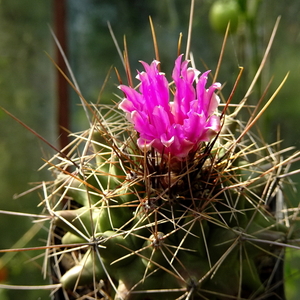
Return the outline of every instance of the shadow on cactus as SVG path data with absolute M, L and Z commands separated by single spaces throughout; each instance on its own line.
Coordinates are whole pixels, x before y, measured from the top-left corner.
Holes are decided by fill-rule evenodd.
M 160 70 L 158 59 L 149 64 L 142 62 L 144 70 L 137 75 L 139 82 L 137 88 L 133 86 L 128 60 L 124 62 L 129 84 L 118 86 L 123 93 L 117 106 L 84 104 L 90 116 L 90 128 L 80 134 L 73 134 L 74 140 L 65 151 L 66 156 L 57 155 L 46 163 L 57 176 L 54 182 L 44 186 L 45 207 L 50 215 L 49 246 L 46 253 L 50 258 L 53 282 L 56 289 L 54 299 L 148 299 L 284 299 L 283 266 L 285 247 L 294 247 L 292 226 L 299 212 L 290 209 L 284 195 L 284 187 L 289 185 L 290 165 L 299 158 L 299 152 L 287 154 L 291 149 L 279 150 L 279 141 L 271 145 L 266 143 L 255 126 L 256 122 L 278 93 L 286 78 L 260 109 L 246 103 L 255 83 L 254 79 L 249 90 L 237 106 L 230 103 L 236 87 L 226 101 L 221 93 L 221 85 L 213 80 L 209 87 L 209 71 L 202 74 L 180 55 L 175 60 L 171 81 Z M 249 119 L 244 121 L 239 118 L 243 111 L 249 114 Z

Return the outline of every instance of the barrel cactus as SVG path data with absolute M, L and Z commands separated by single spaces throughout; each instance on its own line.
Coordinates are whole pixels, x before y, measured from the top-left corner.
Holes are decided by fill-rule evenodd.
M 209 79 L 210 71 L 201 73 L 180 55 L 175 60 L 173 71 L 170 77 L 160 71 L 159 61 L 155 60 L 149 64 L 142 61 L 143 71 L 137 72 L 138 86 L 119 84 L 120 95 L 116 105 L 90 105 L 83 101 L 90 116 L 90 125 L 87 130 L 73 135 L 74 139 L 65 150 L 46 162 L 55 177 L 54 181 L 43 184 L 44 199 L 43 203 L 51 221 L 46 254 L 48 258 L 53 286 L 58 289 L 53 293 L 54 299 L 174 300 L 275 299 L 284 299 L 283 265 L 285 250 L 293 240 L 294 234 L 291 224 L 297 215 L 296 210 L 289 215 L 283 189 L 289 184 L 290 165 L 300 153 L 294 152 L 284 159 L 284 154 L 291 149 L 280 150 L 277 142 L 273 144 L 266 143 L 259 130 L 254 130 L 257 120 L 277 94 L 283 82 L 261 110 L 247 104 L 247 98 L 254 88 L 252 84 L 247 94 L 237 105 L 230 105 L 232 94 L 226 99 L 222 92 L 222 85 Z M 130 78 L 130 71 L 128 67 L 126 72 Z M 250 115 L 246 120 L 244 111 Z
M 171 83 L 159 69 L 159 62 L 155 60 L 150 64 L 142 62 L 144 70 L 136 75 L 140 82 L 138 87 L 119 85 L 122 95 L 117 106 L 89 107 L 94 119 L 89 129 L 79 134 L 70 146 L 68 156 L 55 164 L 50 161 L 51 168 L 56 170 L 56 181 L 48 187 L 47 208 L 52 217 L 53 235 L 50 240 L 61 248 L 54 248 L 51 258 L 54 282 L 61 284 L 61 290 L 55 294 L 57 299 L 112 299 L 134 300 L 179 299 L 284 299 L 282 269 L 285 248 L 288 239 L 292 239 L 287 216 L 283 215 L 285 204 L 283 194 L 284 180 L 295 154 L 284 160 L 281 151 L 276 150 L 251 129 L 257 119 L 255 109 L 247 122 L 241 121 L 238 116 L 243 109 L 250 110 L 243 101 L 229 114 L 229 101 L 222 104 L 218 95 L 222 84 L 214 82 L 208 87 L 209 71 L 202 74 L 180 55 L 175 61 Z

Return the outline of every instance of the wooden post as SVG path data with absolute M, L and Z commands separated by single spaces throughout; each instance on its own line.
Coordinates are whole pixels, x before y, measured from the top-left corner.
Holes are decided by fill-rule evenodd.
M 67 82 L 57 69 L 56 81 L 57 91 L 57 113 L 58 117 L 57 119 L 59 135 L 59 145 L 60 149 L 62 149 L 69 144 L 68 132 L 65 130 L 70 128 L 69 103 L 69 87 Z M 67 41 L 66 14 L 67 16 L 66 7 L 66 0 L 54 0 L 54 31 L 57 38 L 65 54 L 67 55 Z M 67 74 L 67 68 L 62 56 L 57 46 L 56 49 L 56 62 L 63 72 Z

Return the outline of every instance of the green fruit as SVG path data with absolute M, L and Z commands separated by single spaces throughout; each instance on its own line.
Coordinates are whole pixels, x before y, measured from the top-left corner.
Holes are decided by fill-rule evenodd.
M 209 20 L 212 28 L 217 32 L 224 34 L 226 30 L 228 24 L 230 21 L 230 32 L 233 33 L 237 31 L 239 19 L 240 9 L 239 5 L 236 0 L 218 0 L 213 3 L 213 4 L 210 10 L 209 15 Z

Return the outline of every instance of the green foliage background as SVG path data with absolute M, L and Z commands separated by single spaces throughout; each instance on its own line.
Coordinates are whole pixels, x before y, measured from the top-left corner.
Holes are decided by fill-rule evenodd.
M 138 61 L 143 60 L 149 62 L 154 58 L 153 46 L 149 26 L 148 15 L 152 16 L 157 35 L 163 70 L 169 75 L 177 50 L 178 33 L 183 32 L 183 46 L 186 41 L 189 12 L 189 2 L 177 0 L 156 0 L 150 1 L 128 0 L 87 0 L 83 1 L 68 0 L 68 28 L 69 50 L 68 57 L 82 92 L 88 101 L 95 101 L 112 64 L 122 71 L 122 65 L 107 28 L 109 20 L 121 47 L 124 33 L 126 34 L 132 70 L 140 68 Z M 0 104 L 55 145 L 57 144 L 55 73 L 54 67 L 43 51 L 54 55 L 54 43 L 47 25 L 53 26 L 53 4 L 51 0 L 37 1 L 2 0 L 0 4 Z M 271 54 L 262 79 L 264 84 L 269 77 L 274 76 L 273 88 L 280 82 L 289 70 L 290 74 L 288 81 L 261 121 L 260 125 L 269 143 L 276 139 L 277 127 L 281 126 L 281 136 L 284 140 L 282 147 L 291 145 L 300 148 L 300 129 L 299 122 L 300 104 L 299 100 L 300 88 L 299 80 L 300 68 L 299 48 L 300 44 L 300 1 L 262 0 L 257 17 L 256 28 L 259 58 L 261 57 L 277 17 L 281 14 L 281 21 Z M 42 163 L 41 157 L 50 157 L 52 153 L 50 149 L 0 110 L 0 209 L 24 212 L 41 213 L 41 208 L 37 206 L 42 196 L 35 192 L 14 201 L 13 196 L 30 188 L 29 183 L 50 179 L 49 174 L 43 171 L 37 172 Z M 192 45 L 192 49 L 198 69 L 204 70 L 201 61 L 214 71 L 218 60 L 223 37 L 211 30 L 208 20 L 208 13 L 212 0 L 196 0 Z M 247 86 L 252 75 L 253 61 L 246 55 L 243 61 L 239 58 L 239 51 L 243 48 L 246 54 L 251 52 L 251 43 L 242 40 L 236 36 L 230 36 L 219 78 L 219 82 L 228 82 L 223 92 L 227 96 L 237 75 L 239 64 L 246 68 L 244 80 L 234 100 L 238 102 L 243 94 L 242 86 Z M 40 258 L 36 263 L 28 262 L 29 257 L 35 257 L 43 252 L 30 253 L 24 252 L 13 255 L 1 255 L 0 260 L 4 269 L 9 273 L 5 283 L 24 285 L 49 284 L 41 279 Z M 0 222 L 0 249 L 11 248 L 32 227 L 30 218 L 1 215 Z M 71 130 L 83 130 L 87 125 L 80 106 L 78 98 L 73 91 L 70 110 L 72 119 Z M 49 299 L 49 292 L 33 291 L 0 291 L 0 299 Z M 101 101 L 116 100 L 111 92 L 116 92 L 117 79 L 112 71 Z M 296 289 L 300 282 L 299 276 L 287 282 L 288 300 L 298 299 L 300 291 Z M 46 230 L 42 229 L 33 240 L 19 247 L 40 246 L 45 244 Z M 299 273 L 297 263 L 289 263 L 286 268 L 292 273 Z M 294 251 L 290 255 L 296 258 L 292 261 L 297 262 L 300 258 L 298 253 Z M 294 176 L 293 180 L 299 183 L 299 176 Z M 297 196 L 293 200 L 298 203 Z

